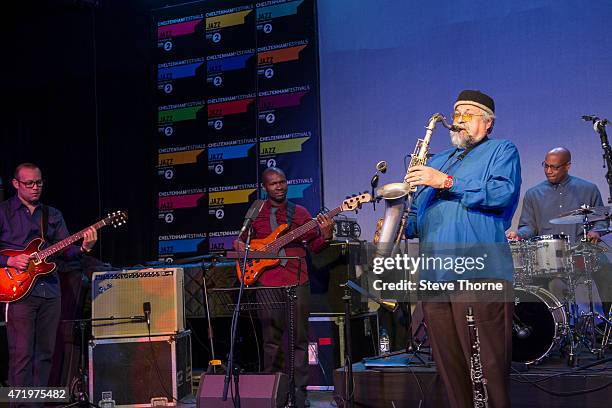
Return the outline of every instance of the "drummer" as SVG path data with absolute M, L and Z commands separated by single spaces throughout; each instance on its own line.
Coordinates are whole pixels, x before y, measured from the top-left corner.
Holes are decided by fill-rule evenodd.
M 551 224 L 549 220 L 557 218 L 559 214 L 576 209 L 585 204 L 594 207 L 604 206 L 601 195 L 596 185 L 592 183 L 568 174 L 571 167 L 571 154 L 569 150 L 563 147 L 556 147 L 547 153 L 542 164 L 547 180 L 529 189 L 525 194 L 519 222 L 518 232 L 509 231 L 505 234 L 510 240 L 531 238 L 535 236 L 555 234 L 566 234 L 573 244 L 582 238 L 582 224 Z M 601 235 L 597 232 L 589 231 L 586 236 L 591 243 L 598 243 Z M 605 229 L 608 224 L 599 222 L 596 227 Z
M 595 184 L 569 174 L 571 166 L 571 154 L 569 150 L 563 147 L 556 147 L 547 153 L 542 164 L 547 180 L 529 189 L 525 194 L 519 222 L 518 232 L 510 230 L 505 234 L 509 240 L 525 239 L 543 235 L 558 234 L 568 235 L 572 244 L 580 240 L 583 235 L 582 223 L 570 224 L 551 224 L 549 220 L 556 218 L 562 213 L 579 208 L 584 204 L 593 207 L 602 207 L 603 203 L 599 190 Z M 612 269 L 606 261 L 603 270 L 594 275 L 602 300 L 606 303 L 610 301 L 609 284 L 610 280 L 609 274 Z M 589 231 L 586 238 L 594 244 L 600 241 L 600 233 L 593 231 Z M 593 229 L 605 230 L 608 225 L 608 221 L 598 221 Z M 606 312 L 610 309 L 605 307 Z

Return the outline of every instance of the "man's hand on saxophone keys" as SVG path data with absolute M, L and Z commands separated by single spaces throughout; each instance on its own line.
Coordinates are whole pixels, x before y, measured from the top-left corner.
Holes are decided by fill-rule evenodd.
M 413 186 L 427 185 L 439 189 L 445 188 L 445 182 L 448 177 L 448 175 L 428 166 L 418 165 L 409 169 L 404 180 L 405 183 L 409 183 Z

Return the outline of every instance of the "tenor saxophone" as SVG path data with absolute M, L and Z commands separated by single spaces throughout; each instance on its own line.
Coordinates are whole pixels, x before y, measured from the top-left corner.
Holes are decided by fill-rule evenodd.
M 374 244 L 378 246 L 377 256 L 389 256 L 392 251 L 392 247 L 401 240 L 406 221 L 412 198 L 412 194 L 416 191 L 417 187 L 404 182 L 386 184 L 377 191 L 378 196 L 385 200 L 385 213 L 383 218 L 378 221 L 377 227 L 374 237 Z M 429 119 L 429 123 L 426 127 L 426 133 L 423 139 L 418 139 L 409 164 L 406 174 L 407 175 L 411 168 L 418 165 L 425 165 L 428 159 L 429 147 L 432 134 L 435 127 L 438 122 L 442 123 L 445 128 L 452 130 L 459 130 L 459 128 L 448 124 L 444 116 L 440 113 L 436 113 Z
M 471 354 L 470 357 L 470 375 L 472 386 L 474 408 L 488 408 L 488 394 L 486 385 L 487 381 L 484 376 L 481 358 L 480 341 L 477 327 L 475 321 L 472 306 L 468 307 L 466 317 L 468 329 Z

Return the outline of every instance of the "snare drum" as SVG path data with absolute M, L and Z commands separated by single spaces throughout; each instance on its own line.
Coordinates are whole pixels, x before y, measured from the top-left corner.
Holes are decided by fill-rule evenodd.
M 513 240 L 508 242 L 511 252 L 514 269 L 514 278 L 516 283 L 524 284 L 524 282 L 528 282 L 532 268 L 533 260 L 532 262 L 533 252 L 531 249 L 532 245 L 529 241 L 523 240 Z
M 508 242 L 510 248 L 515 272 L 518 273 L 524 271 L 526 267 L 525 257 L 526 241 L 513 240 Z
M 547 277 L 564 275 L 569 272 L 572 264 L 571 259 L 569 237 L 562 234 L 555 234 L 553 235 L 545 235 L 533 237 L 529 241 L 532 245 L 532 249 L 534 252 L 534 264 L 531 272 L 533 277 Z

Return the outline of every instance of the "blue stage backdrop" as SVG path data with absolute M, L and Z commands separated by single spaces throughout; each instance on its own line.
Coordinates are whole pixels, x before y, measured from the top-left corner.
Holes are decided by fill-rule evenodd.
M 154 16 L 156 47 L 156 108 L 157 122 L 155 138 L 158 142 L 158 170 L 156 251 L 160 260 L 230 249 L 250 205 L 258 197 L 264 197 L 261 181 L 261 172 L 272 165 L 285 169 L 289 185 L 288 197 L 316 214 L 322 204 L 317 38 L 315 0 L 275 0 L 258 2 L 241 0 L 209 0 L 156 10 Z
M 423 137 L 429 116 L 439 111 L 450 117 L 453 101 L 462 89 L 479 89 L 495 97 L 497 118 L 492 137 L 513 140 L 520 152 L 523 171 L 523 191 L 545 179 L 541 163 L 546 151 L 556 146 L 567 146 L 573 154 L 571 173 L 598 184 L 605 203 L 609 195 L 602 165 L 600 141 L 590 124 L 581 120 L 582 115 L 594 113 L 612 120 L 612 2 L 608 0 L 507 0 L 494 2 L 477 0 L 430 1 L 426 2 L 391 0 L 320 0 L 318 4 L 319 27 L 321 110 L 323 145 L 324 195 L 327 206 L 334 206 L 350 193 L 367 190 L 377 161 L 388 160 L 390 167 L 380 184 L 401 181 L 404 174 L 403 156 L 413 152 L 417 138 Z M 377 218 L 383 215 L 382 206 L 375 213 L 370 209 L 358 213 L 364 239 L 371 239 Z M 439 125 L 432 138 L 432 153 L 450 147 L 448 131 Z

